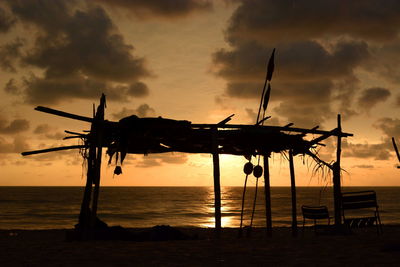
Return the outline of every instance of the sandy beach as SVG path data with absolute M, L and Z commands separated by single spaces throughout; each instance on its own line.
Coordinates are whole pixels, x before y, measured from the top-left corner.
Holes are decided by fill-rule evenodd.
M 254 229 L 250 237 L 237 238 L 238 229 L 230 228 L 224 228 L 219 239 L 214 238 L 213 229 L 199 228 L 178 228 L 184 233 L 193 236 L 197 236 L 198 240 L 152 241 L 137 242 L 133 241 L 66 241 L 66 229 L 48 230 L 0 230 L 0 255 L 1 266 L 173 266 L 301 266 L 305 265 L 318 266 L 400 266 L 400 226 L 385 226 L 383 234 L 378 236 L 374 228 L 358 229 L 351 234 L 343 235 L 322 234 L 317 235 L 308 227 L 303 234 L 300 227 L 298 237 L 292 237 L 290 228 L 273 228 L 273 237 L 267 238 L 263 229 Z M 133 232 L 139 232 L 146 229 L 129 229 Z

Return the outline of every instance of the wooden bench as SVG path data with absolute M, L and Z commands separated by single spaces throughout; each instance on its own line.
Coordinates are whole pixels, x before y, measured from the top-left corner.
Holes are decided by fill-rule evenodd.
M 341 201 L 342 213 L 344 224 L 350 228 L 359 228 L 363 227 L 376 225 L 377 229 L 377 234 L 382 233 L 382 227 L 378 207 L 376 196 L 376 192 L 371 190 L 372 191 L 368 191 L 348 192 L 342 193 Z M 373 216 L 367 216 L 365 215 L 368 210 L 372 211 Z M 362 209 L 366 211 L 361 214 L 353 210 L 360 210 Z

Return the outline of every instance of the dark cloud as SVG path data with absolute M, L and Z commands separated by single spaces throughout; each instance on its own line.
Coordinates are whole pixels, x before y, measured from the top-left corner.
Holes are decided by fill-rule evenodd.
M 9 31 L 9 30 L 13 25 L 15 22 L 15 18 L 14 18 L 9 14 L 2 8 L 0 6 L 0 33 L 4 33 Z
M 4 70 L 5 71 L 12 72 L 16 72 L 15 66 L 15 62 L 21 57 L 21 49 L 24 44 L 23 40 L 19 38 L 17 38 L 17 39 L 10 43 L 0 46 L 0 68 Z
M 380 102 L 383 102 L 387 100 L 391 94 L 389 90 L 384 88 L 376 87 L 372 88 L 366 89 L 361 92 L 361 96 L 358 99 L 358 105 L 363 109 L 368 111 L 375 106 Z
M 44 134 L 49 132 L 53 129 L 52 128 L 50 125 L 46 124 L 41 124 L 37 126 L 33 132 L 35 134 Z
M 6 84 L 4 88 L 4 91 L 9 94 L 14 95 L 18 95 L 20 92 L 20 90 L 16 84 L 16 80 L 12 78 L 12 79 L 9 80 Z
M 0 117 L 0 133 L 3 134 L 14 134 L 19 133 L 25 131 L 29 129 L 29 121 L 28 121 L 24 119 L 16 119 L 11 121 L 11 122 L 4 118 Z
M 177 17 L 184 16 L 197 11 L 209 11 L 212 7 L 212 1 L 208 0 L 96 0 L 110 6 L 123 8 L 124 10 L 128 10 L 137 16 L 142 18 L 151 16 L 172 17 Z
M 128 93 L 130 96 L 139 97 L 147 96 L 149 94 L 149 90 L 146 84 L 145 84 L 141 82 L 138 82 L 131 84 L 129 87 Z
M 245 39 L 253 39 L 265 42 L 274 43 L 312 39 L 323 37 L 338 36 L 353 36 L 357 38 L 372 40 L 388 40 L 397 38 L 400 27 L 400 2 L 393 0 L 385 1 L 385 4 L 378 0 L 339 1 L 335 0 L 320 1 L 316 0 L 309 1 L 303 0 L 282 0 L 278 1 L 270 0 L 259 0 L 249 1 L 243 0 L 239 1 L 240 5 L 232 16 L 230 25 L 227 31 L 227 38 L 231 43 L 235 43 Z
M 133 56 L 134 46 L 125 43 L 123 36 L 119 33 L 110 18 L 101 7 L 89 7 L 83 10 L 77 9 L 72 5 L 75 1 L 64 1 L 60 0 L 48 1 L 31 0 L 31 1 L 8 1 L 13 12 L 24 22 L 35 26 L 38 30 L 34 48 L 28 51 L 22 59 L 25 63 L 45 70 L 44 77 L 33 76 L 26 79 L 26 101 L 32 103 L 54 103 L 73 98 L 96 98 L 104 91 L 112 100 L 124 100 L 130 96 L 135 96 L 129 86 L 138 84 L 140 79 L 150 75 L 143 58 Z M 140 96 L 145 96 L 147 87 L 143 84 Z
M 37 126 L 33 132 L 35 134 L 39 135 L 43 138 L 58 140 L 64 139 L 63 138 L 67 135 L 64 133 L 60 132 L 55 128 L 47 124 L 41 124 Z
M 376 160 L 388 160 L 394 152 L 392 145 L 391 136 L 396 138 L 400 136 L 400 120 L 385 117 L 378 120 L 373 124 L 374 127 L 380 130 L 384 133 L 381 143 L 373 144 L 366 143 L 360 144 L 356 144 L 350 143 L 344 140 L 343 145 L 343 157 L 369 158 L 373 158 Z
M 326 50 L 323 46 L 313 41 L 306 42 L 282 44 L 277 51 L 275 59 L 276 70 L 272 82 L 271 101 L 283 101 L 284 109 L 280 108 L 276 110 L 281 115 L 286 117 L 290 120 L 288 108 L 308 110 L 313 110 L 314 114 L 323 113 L 320 119 L 332 113 L 331 106 L 333 101 L 337 101 L 342 106 L 348 109 L 345 113 L 349 115 L 354 114 L 349 108 L 348 102 L 355 96 L 357 81 L 352 70 L 368 57 L 367 45 L 362 42 L 338 42 L 331 51 Z M 223 77 L 228 81 L 226 91 L 226 96 L 241 98 L 260 98 L 266 69 L 266 62 L 270 55 L 272 48 L 253 42 L 241 44 L 232 50 L 221 49 L 213 55 L 213 61 L 216 67 L 216 74 Z M 311 113 L 303 112 L 295 116 L 307 115 Z M 316 121 L 310 121 L 306 124 L 314 124 Z M 307 121 L 306 116 L 301 121 Z
M 132 115 L 136 115 L 139 117 L 145 117 L 154 116 L 156 111 L 147 104 L 143 104 L 134 109 L 130 109 L 125 107 L 120 111 L 116 113 L 113 113 L 112 116 L 115 120 L 119 120 L 125 117 L 131 116 Z
M 14 137 L 12 142 L 8 142 L 7 140 L 0 136 L 0 153 L 20 153 L 24 151 L 26 151 L 30 149 L 29 146 L 26 141 L 26 138 L 19 136 Z
M 353 165 L 352 168 L 356 168 L 369 169 L 373 169 L 374 167 L 374 165 L 364 164 L 360 165 Z
M 381 40 L 383 36 L 374 35 L 367 38 L 364 26 L 359 24 L 364 21 L 364 14 L 358 14 L 359 10 L 368 11 L 374 5 L 371 1 L 367 1 L 363 4 L 345 3 L 341 4 L 337 1 L 328 1 L 323 3 L 316 1 L 234 1 L 240 4 L 231 18 L 226 33 L 226 39 L 230 45 L 229 49 L 220 49 L 213 54 L 214 71 L 218 76 L 222 77 L 227 81 L 226 96 L 241 98 L 260 98 L 265 76 L 267 62 L 274 47 L 276 48 L 275 61 L 275 72 L 271 83 L 272 88 L 270 101 L 277 101 L 281 102 L 280 106 L 275 110 L 279 116 L 283 116 L 290 120 L 296 119 L 302 124 L 313 125 L 316 121 L 310 118 L 311 113 L 322 123 L 331 115 L 339 112 L 348 118 L 357 114 L 352 105 L 359 89 L 359 81 L 355 73 L 356 69 L 362 66 L 372 58 L 368 41 L 372 39 Z M 374 15 L 379 15 L 373 10 L 373 25 L 383 25 Z M 394 38 L 393 33 L 385 33 L 386 38 Z M 400 21 L 396 16 L 391 17 L 396 20 Z
M 146 156 L 134 166 L 144 168 L 151 167 L 160 166 L 164 164 L 183 164 L 187 162 L 188 158 L 187 154 L 181 153 L 165 153 L 161 154 L 151 154 Z
M 373 72 L 377 74 L 381 77 L 392 83 L 396 83 L 396 84 L 400 83 L 400 55 L 398 51 L 400 50 L 400 38 L 396 40 L 389 43 L 380 43 L 379 45 L 375 46 L 371 49 L 373 56 L 365 67 L 368 71 Z
M 141 105 L 136 109 L 137 113 L 138 116 L 141 117 L 145 117 L 150 116 L 155 114 L 155 110 L 152 108 L 147 104 L 143 104 Z
M 386 117 L 378 120 L 373 124 L 374 127 L 383 131 L 387 138 L 395 137 L 396 138 L 400 138 L 400 119 L 395 119 Z
M 59 103 L 65 100 L 77 98 L 88 99 L 98 98 L 103 93 L 106 95 L 108 100 L 111 100 L 123 102 L 127 102 L 129 96 L 133 96 L 130 91 L 130 87 L 118 85 L 113 86 L 106 82 L 101 81 L 80 76 L 68 76 L 58 79 L 52 79 L 36 77 L 35 75 L 31 75 L 29 78 L 25 78 L 23 81 L 26 93 L 26 102 L 34 104 Z M 142 97 L 143 95 L 136 94 L 136 97 Z
M 281 104 L 273 110 L 278 113 L 278 114 L 287 118 L 288 122 L 295 124 L 295 127 L 311 127 L 320 126 L 322 122 L 329 118 L 332 118 L 335 114 L 330 110 L 329 106 L 322 104 L 316 103 L 313 105 L 297 105 L 294 103 L 286 102 Z
M 329 88 L 334 79 L 347 78 L 352 77 L 353 73 L 352 69 L 358 65 L 366 57 L 368 57 L 367 44 L 358 42 L 341 42 L 336 44 L 334 52 L 329 52 L 318 43 L 311 41 L 300 43 L 295 43 L 283 44 L 278 49 L 275 59 L 276 68 L 273 85 L 283 83 L 285 87 L 290 86 L 297 89 L 298 85 L 309 88 L 312 83 L 316 83 L 314 87 L 319 87 Z M 225 78 L 230 82 L 227 90 L 228 96 L 239 97 L 259 97 L 264 80 L 266 68 L 266 64 L 273 47 L 267 47 L 254 42 L 249 42 L 239 46 L 232 50 L 222 49 L 213 54 L 213 61 L 216 67 L 216 74 Z M 288 95 L 293 95 L 291 91 Z
M 390 159 L 391 153 L 391 147 L 389 142 L 385 142 L 377 144 L 367 144 L 369 143 L 361 144 L 355 144 L 344 141 L 342 144 L 343 153 L 343 157 L 350 157 L 367 159 L 368 158 L 372 158 L 376 160 L 386 160 Z

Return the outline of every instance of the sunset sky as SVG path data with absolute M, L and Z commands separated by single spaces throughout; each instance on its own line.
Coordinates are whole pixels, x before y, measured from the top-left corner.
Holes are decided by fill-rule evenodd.
M 268 115 L 272 116 L 267 125 L 285 125 L 292 122 L 295 127 L 310 128 L 319 125 L 321 129 L 330 130 L 336 127 L 336 115 L 341 113 L 343 130 L 355 136 L 343 139 L 343 185 L 400 186 L 400 171 L 390 138 L 395 136 L 400 144 L 400 1 L 344 0 L 303 1 L 289 0 L 89 0 L 2 0 L 0 4 L 0 158 L 1 171 L 0 185 L 85 185 L 85 173 L 79 153 L 75 150 L 25 157 L 19 155 L 22 151 L 77 144 L 75 139 L 63 141 L 64 130 L 76 131 L 89 130 L 90 124 L 35 111 L 33 107 L 40 105 L 86 116 L 92 116 L 92 104 L 98 104 L 102 91 L 107 95 L 106 119 L 114 121 L 133 114 L 143 117 L 159 116 L 199 123 L 217 123 L 231 114 L 235 114 L 230 124 L 254 124 L 265 75 L 266 65 L 272 50 L 276 48 L 275 67 Z M 212 156 L 172 153 L 163 155 L 129 155 L 124 163 L 122 176 L 113 176 L 113 166 L 107 166 L 107 156 L 103 159 L 102 185 L 117 186 L 203 186 L 212 185 Z M 223 186 L 244 185 L 243 165 L 246 161 L 245 157 L 221 155 L 221 182 Z M 296 184 L 300 186 L 331 184 L 329 177 L 321 174 L 313 175 L 314 162 L 309 158 L 296 157 Z M 288 162 L 281 154 L 271 156 L 271 186 L 290 185 Z M 335 160 L 335 139 L 329 138 L 320 152 L 322 158 L 329 162 Z M 254 177 L 249 183 L 255 185 Z

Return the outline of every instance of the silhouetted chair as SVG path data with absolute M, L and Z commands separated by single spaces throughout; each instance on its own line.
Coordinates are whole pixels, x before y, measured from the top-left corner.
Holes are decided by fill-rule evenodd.
M 342 202 L 342 214 L 344 222 L 349 228 L 359 228 L 363 227 L 376 225 L 378 234 L 382 231 L 382 227 L 377 203 L 376 192 L 371 190 L 372 191 L 368 191 L 350 192 L 342 193 L 341 204 Z M 373 216 L 366 216 L 366 212 L 373 212 Z M 359 212 L 355 211 L 349 212 L 349 210 L 362 210 L 363 210 Z M 349 213 L 351 214 L 349 217 Z
M 327 207 L 325 206 L 308 206 L 304 205 L 300 208 L 302 209 L 303 221 L 303 233 L 305 232 L 304 231 L 306 219 L 313 220 L 314 222 L 314 230 L 316 234 L 317 232 L 317 220 L 327 220 L 327 224 L 329 227 L 331 217 L 329 216 L 329 212 Z

